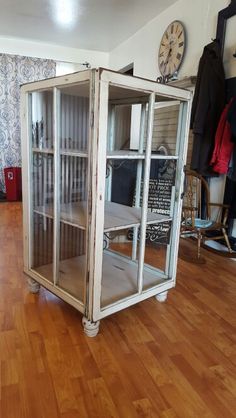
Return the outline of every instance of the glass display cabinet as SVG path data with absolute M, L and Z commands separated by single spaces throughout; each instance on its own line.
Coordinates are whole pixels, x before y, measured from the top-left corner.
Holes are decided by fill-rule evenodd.
M 93 69 L 23 85 L 21 91 L 24 247 L 24 271 L 29 277 L 28 281 L 31 292 L 38 292 L 41 285 L 83 313 L 84 332 L 89 336 L 94 336 L 98 333 L 100 319 L 155 295 L 158 301 L 165 301 L 168 292 L 175 284 L 181 213 L 181 200 L 187 144 L 191 99 L 191 92 L 103 69 Z M 163 108 L 173 102 L 176 122 L 173 126 L 171 120 L 164 126 L 161 122 L 163 112 L 158 113 L 158 109 Z

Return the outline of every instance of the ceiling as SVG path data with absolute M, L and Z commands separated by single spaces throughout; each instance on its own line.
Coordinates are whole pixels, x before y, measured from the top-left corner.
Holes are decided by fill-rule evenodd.
M 36 0 L 0 0 L 0 36 L 15 37 L 56 44 L 70 47 L 103 51 L 108 52 L 131 36 L 149 21 L 178 0 Z

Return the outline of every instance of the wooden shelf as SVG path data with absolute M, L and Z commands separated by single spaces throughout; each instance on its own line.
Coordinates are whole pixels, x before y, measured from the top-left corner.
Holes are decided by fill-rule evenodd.
M 107 152 L 107 159 L 111 159 L 126 160 L 126 159 L 133 160 L 133 159 L 138 160 L 144 160 L 145 158 L 145 153 L 140 153 L 137 151 L 120 150 L 118 151 Z M 88 157 L 88 153 L 84 151 L 80 151 L 72 150 L 61 149 L 60 151 L 60 155 L 69 156 L 79 157 L 82 158 L 86 158 Z M 151 159 L 166 160 L 177 160 L 179 156 L 173 155 L 165 155 L 151 153 Z M 39 148 L 32 148 L 32 151 L 36 153 L 53 154 L 54 154 L 54 150 L 53 149 Z
M 103 257 L 102 282 L 101 304 L 102 308 L 124 298 L 138 293 L 137 286 L 138 263 L 125 258 L 121 260 L 121 257 L 117 258 L 115 254 L 105 251 Z M 81 256 L 61 261 L 59 265 L 59 277 L 58 286 L 83 302 L 84 288 L 85 264 L 85 256 Z M 147 270 L 144 267 L 143 285 L 143 289 L 146 290 L 159 284 L 166 280 L 166 276 L 158 272 Z M 44 277 L 48 277 L 52 271 L 52 264 L 37 267 L 35 270 Z
M 135 159 L 140 160 L 144 160 L 145 158 L 145 153 L 140 153 L 137 151 L 123 150 L 120 150 L 116 151 L 108 151 L 107 154 L 107 159 L 111 159 L 113 160 L 117 159 L 122 160 L 131 159 L 131 160 Z M 151 153 L 151 159 L 166 160 L 177 160 L 179 156 L 173 155 L 164 155 L 155 153 Z
M 132 227 L 139 226 L 141 219 L 141 208 L 136 208 L 118 204 L 113 202 L 105 202 L 105 209 L 104 232 L 126 229 Z M 84 229 L 86 228 L 86 202 L 77 202 L 79 203 L 62 204 L 60 214 L 62 222 Z M 155 224 L 171 220 L 169 216 L 162 215 L 150 212 L 148 212 L 147 219 L 147 224 Z M 53 205 L 46 205 L 35 208 L 34 212 L 53 219 Z
M 160 160 L 178 160 L 178 156 L 174 155 L 166 155 L 156 154 L 152 153 L 151 155 L 151 159 Z
M 61 221 L 67 224 L 77 227 L 84 230 L 85 229 L 86 221 L 86 202 L 77 202 L 79 203 L 61 204 L 60 211 L 60 217 Z M 40 206 L 34 209 L 34 213 L 36 213 L 49 218 L 54 218 L 53 205 L 49 204 L 51 205 Z
M 88 157 L 88 153 L 86 151 L 72 150 L 65 149 L 61 149 L 60 151 L 60 155 L 71 156 L 86 158 Z M 32 148 L 32 152 L 36 153 L 53 154 L 54 154 L 54 150 L 53 149 L 41 148 L 43 149 L 37 148 Z
M 65 149 L 61 149 L 60 151 L 60 155 L 68 156 L 72 156 L 77 157 L 86 158 L 88 157 L 88 153 L 86 151 L 72 150 Z
M 117 151 L 108 151 L 107 154 L 107 159 L 145 159 L 145 153 L 139 153 L 138 151 L 124 150 L 119 150 Z
M 54 154 L 54 150 L 53 149 L 43 148 L 32 148 L 32 152 L 38 153 L 53 154 Z

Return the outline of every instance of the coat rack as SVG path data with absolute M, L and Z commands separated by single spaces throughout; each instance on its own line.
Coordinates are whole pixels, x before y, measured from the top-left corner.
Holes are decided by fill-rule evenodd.
M 220 44 L 221 54 L 223 58 L 225 40 L 226 28 L 227 20 L 235 15 L 236 15 L 236 0 L 231 0 L 231 1 L 230 5 L 226 8 L 221 10 L 218 14 L 217 30 L 216 34 L 216 38 Z M 236 55 L 235 53 L 234 56 Z
M 228 7 L 218 12 L 218 18 L 216 34 L 216 38 L 219 43 L 220 47 L 221 55 L 223 58 L 225 41 L 226 30 L 227 20 L 236 15 L 236 0 L 231 0 L 231 2 Z M 232 79 L 227 80 L 227 99 L 229 100 L 231 96 L 236 94 L 235 85 L 235 78 L 230 78 Z M 231 230 L 232 231 L 233 224 L 233 220 L 231 219 L 232 220 L 228 220 L 229 230 L 230 231 Z M 224 203 L 230 203 L 227 199 L 226 201 L 224 196 L 224 198 Z M 232 56 L 236 57 L 236 51 L 234 55 Z M 231 244 L 232 246 L 232 242 L 231 240 Z M 234 243 L 234 247 L 235 249 L 235 245 Z

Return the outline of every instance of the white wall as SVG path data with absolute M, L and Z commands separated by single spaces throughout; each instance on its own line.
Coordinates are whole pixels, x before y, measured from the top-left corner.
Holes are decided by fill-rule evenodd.
M 0 37 L 0 52 L 4 53 L 28 56 L 55 60 L 63 63 L 58 64 L 57 75 L 59 75 L 83 69 L 84 68 L 75 63 L 82 63 L 86 61 L 90 63 L 92 67 L 99 67 L 97 66 L 108 67 L 109 55 L 110 54 L 103 52 L 65 47 L 47 43 L 33 42 L 17 38 L 12 38 Z
M 142 28 L 137 33 L 120 45 L 110 53 L 109 61 L 109 65 L 113 70 L 118 70 L 126 66 L 131 63 L 134 63 L 134 74 L 138 76 L 149 78 L 155 80 L 160 74 L 157 60 L 160 41 L 163 33 L 167 26 L 174 20 L 178 20 L 182 21 L 186 29 L 187 39 L 187 44 L 185 56 L 179 74 L 180 79 L 186 76 L 196 75 L 199 61 L 204 46 L 216 37 L 217 20 L 219 11 L 229 5 L 230 0 L 179 0 Z M 232 57 L 236 49 L 236 16 L 235 16 L 227 22 L 227 28 L 224 53 L 224 64 L 227 78 L 236 77 L 236 59 Z M 223 202 L 225 182 L 225 176 L 218 176 L 220 177 L 211 179 L 211 199 L 215 202 Z
M 134 64 L 134 74 L 140 76 L 155 79 L 160 75 L 157 60 L 159 45 L 162 35 L 167 26 L 174 20 L 181 20 L 185 25 L 187 36 L 187 47 L 184 61 L 179 73 L 179 78 L 196 74 L 199 60 L 204 46 L 211 41 L 211 38 L 215 38 L 217 22 L 218 11 L 229 5 L 229 0 L 180 0 L 167 9 L 142 28 L 134 35 L 111 52 L 109 62 L 111 68 L 117 70 L 124 67 L 133 62 Z M 231 56 L 236 47 L 235 34 L 236 16 L 228 22 L 227 29 L 225 56 L 227 77 L 232 76 L 236 76 L 236 59 Z

